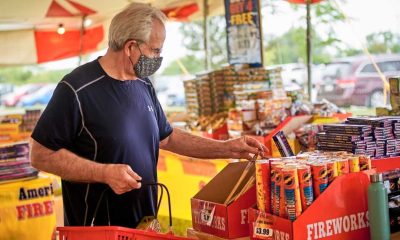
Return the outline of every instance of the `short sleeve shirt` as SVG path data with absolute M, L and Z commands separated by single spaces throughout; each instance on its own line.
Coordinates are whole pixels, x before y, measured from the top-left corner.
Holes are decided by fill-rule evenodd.
M 101 163 L 117 163 L 128 164 L 142 179 L 143 183 L 157 183 L 157 174 L 156 170 L 159 150 L 159 142 L 171 134 L 172 129 L 155 95 L 155 91 L 148 79 L 129 80 L 123 81 L 114 79 L 107 75 L 97 60 L 95 60 L 79 67 L 64 77 L 57 87 L 49 103 L 38 122 L 32 134 L 32 138 L 49 149 L 56 151 L 63 148 L 68 150 L 84 158 Z M 120 195 L 115 194 L 107 185 L 98 183 L 89 184 L 68 181 L 63 179 L 62 184 L 65 218 L 65 225 L 76 226 L 89 225 L 93 220 L 96 207 L 99 206 L 94 221 L 94 225 L 108 225 L 109 221 L 113 225 L 135 227 L 144 216 L 154 215 L 157 201 L 157 189 L 144 186 L 140 189 Z

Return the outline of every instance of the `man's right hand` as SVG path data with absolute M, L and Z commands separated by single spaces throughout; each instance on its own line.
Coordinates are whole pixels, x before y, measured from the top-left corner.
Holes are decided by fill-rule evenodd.
M 113 191 L 117 194 L 122 194 L 131 191 L 131 190 L 140 188 L 141 186 L 140 180 L 142 179 L 138 174 L 133 171 L 129 165 L 123 164 L 105 164 L 103 170 L 104 182 L 110 186 Z

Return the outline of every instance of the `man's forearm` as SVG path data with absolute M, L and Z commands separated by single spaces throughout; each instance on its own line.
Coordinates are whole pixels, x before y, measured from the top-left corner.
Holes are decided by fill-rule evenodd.
M 222 141 L 215 140 L 193 135 L 183 130 L 179 129 L 174 129 L 173 133 L 169 136 L 167 144 L 161 144 L 161 148 L 170 151 L 183 155 L 198 158 L 210 159 L 215 158 L 226 158 L 229 154 L 228 149 L 226 144 Z
M 98 163 L 82 158 L 71 152 L 65 149 L 61 149 L 57 151 L 53 151 L 41 145 L 37 141 L 32 140 L 32 145 L 31 158 L 32 166 L 40 170 L 54 174 L 59 176 L 63 179 L 80 182 L 104 182 L 104 168 L 106 168 L 106 165 Z

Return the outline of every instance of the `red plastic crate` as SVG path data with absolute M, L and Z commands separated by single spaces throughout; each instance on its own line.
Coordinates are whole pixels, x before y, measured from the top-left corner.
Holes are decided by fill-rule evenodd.
M 189 238 L 179 237 L 172 234 L 164 234 L 122 227 L 116 226 L 98 226 L 94 227 L 57 227 L 59 234 L 59 240 L 150 240 L 162 239 L 178 240 L 187 239 Z

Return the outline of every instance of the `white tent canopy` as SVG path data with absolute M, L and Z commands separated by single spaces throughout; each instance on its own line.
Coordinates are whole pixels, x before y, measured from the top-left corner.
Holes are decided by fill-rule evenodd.
M 108 28 L 111 18 L 119 11 L 128 5 L 132 1 L 124 0 L 105 0 L 101 1 L 97 0 L 41 0 L 37 1 L 25 0 L 15 0 L 11 1 L 0 1 L 0 53 L 0 65 L 13 65 L 30 64 L 60 59 L 106 48 Z M 162 10 L 171 9 L 177 11 L 186 6 L 197 3 L 198 11 L 188 17 L 188 20 L 201 19 L 203 15 L 204 0 L 165 0 L 161 1 L 151 0 L 141 0 L 140 2 L 147 3 Z M 223 0 L 218 1 L 208 1 L 209 15 L 214 15 L 223 14 L 224 10 Z M 51 34 L 50 32 L 55 33 L 61 23 L 69 35 L 65 34 L 64 39 Z M 66 52 L 55 53 L 55 50 L 61 50 L 62 46 L 74 48 Z M 83 25 L 85 30 L 83 36 L 81 30 Z M 52 50 L 50 44 L 56 44 Z M 74 46 L 71 46 L 75 40 Z

